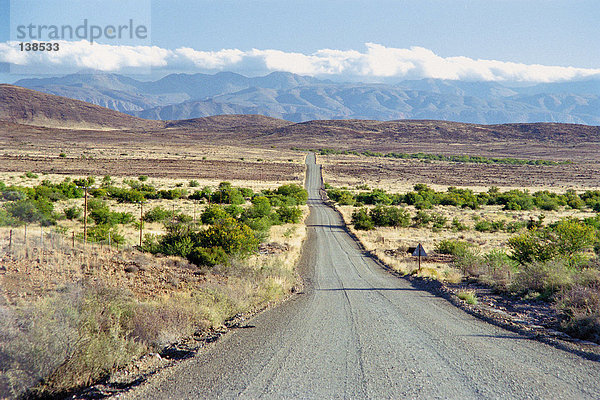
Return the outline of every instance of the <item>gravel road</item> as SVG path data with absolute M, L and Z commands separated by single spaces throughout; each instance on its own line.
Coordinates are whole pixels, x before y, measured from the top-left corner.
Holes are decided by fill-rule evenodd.
M 233 398 L 255 399 L 300 398 L 331 399 L 345 398 L 470 399 L 600 399 L 600 365 L 478 320 L 442 299 L 415 288 L 406 281 L 389 275 L 363 253 L 346 231 L 339 215 L 320 200 L 321 172 L 313 154 L 307 157 L 307 183 L 311 213 L 307 221 L 309 233 L 302 261 L 306 282 L 305 291 L 283 305 L 269 310 L 250 320 L 243 329 L 238 329 L 185 362 L 130 393 L 133 397 L 154 399 Z

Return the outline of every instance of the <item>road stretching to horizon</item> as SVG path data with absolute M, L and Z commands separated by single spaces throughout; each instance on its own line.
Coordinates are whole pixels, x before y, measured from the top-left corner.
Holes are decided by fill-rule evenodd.
M 347 232 L 338 213 L 323 203 L 319 194 L 322 186 L 321 167 L 315 163 L 315 154 L 308 154 L 306 184 L 309 194 L 310 215 L 307 220 L 308 234 L 301 263 L 305 284 L 304 292 L 280 306 L 266 311 L 248 321 L 244 329 L 237 329 L 189 360 L 184 361 L 163 378 L 151 381 L 131 393 L 134 397 L 149 399 L 216 399 L 220 398 L 267 399 L 289 398 L 346 399 L 587 399 L 600 398 L 600 364 L 483 322 L 455 307 L 445 300 L 414 287 L 407 281 L 388 274 L 363 252 Z

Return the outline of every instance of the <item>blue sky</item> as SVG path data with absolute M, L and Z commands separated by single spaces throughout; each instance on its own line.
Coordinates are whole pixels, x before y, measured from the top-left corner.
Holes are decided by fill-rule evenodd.
M 430 77 L 475 80 L 529 80 L 550 81 L 597 77 L 600 69 L 600 9 L 597 0 L 373 0 L 369 1 L 347 0 L 248 0 L 244 1 L 134 0 L 74 1 L 58 0 L 31 1 L 27 0 L 0 1 L 0 60 L 18 62 L 29 67 L 32 74 L 57 74 L 92 68 L 118 73 L 129 72 L 164 74 L 171 72 L 213 72 L 229 70 L 252 75 L 281 70 L 336 79 L 356 78 L 366 80 L 381 80 Z M 49 55 L 24 55 L 14 51 L 15 43 L 8 45 L 8 41 L 15 38 L 15 23 L 33 22 L 39 24 L 78 24 L 84 17 L 101 26 L 131 19 L 149 26 L 149 36 L 144 40 L 96 40 L 100 44 L 83 51 L 82 44 L 68 46 L 50 62 Z M 0 74 L 0 81 L 11 82 L 22 76 Z M 134 55 L 124 49 L 127 45 L 139 47 Z M 556 67 L 577 67 L 577 71 Z M 11 4 L 12 20 L 7 9 Z M 13 67 L 13 71 L 28 71 Z

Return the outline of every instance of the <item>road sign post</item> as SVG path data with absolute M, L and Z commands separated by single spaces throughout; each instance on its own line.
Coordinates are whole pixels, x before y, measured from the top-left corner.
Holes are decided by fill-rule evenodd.
M 418 271 L 420 274 L 421 270 L 421 257 L 427 257 L 427 255 L 421 243 L 419 243 L 417 247 L 412 254 L 412 256 L 418 256 Z

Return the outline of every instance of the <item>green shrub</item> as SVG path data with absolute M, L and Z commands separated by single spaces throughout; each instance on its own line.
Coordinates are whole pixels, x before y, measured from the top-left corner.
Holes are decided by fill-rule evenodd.
M 521 265 L 537 261 L 543 262 L 552 259 L 555 255 L 555 248 L 552 246 L 551 239 L 545 230 L 534 230 L 510 238 L 508 242 L 508 246 L 512 251 L 510 257 Z
M 276 211 L 279 217 L 279 220 L 283 223 L 299 223 L 302 216 L 302 211 L 300 208 L 296 207 L 280 206 Z
M 95 177 L 91 176 L 89 176 L 85 178 L 80 178 L 73 180 L 74 184 L 80 187 L 88 187 L 88 188 L 94 185 L 95 181 Z
M 151 223 L 154 222 L 161 222 L 170 219 L 172 216 L 172 212 L 159 206 L 157 206 L 147 211 L 143 216 L 143 221 Z
M 451 229 L 456 232 L 461 231 L 466 231 L 469 229 L 467 225 L 463 224 L 456 216 L 455 218 L 453 218 L 451 225 Z
M 381 205 L 391 205 L 392 201 L 391 197 L 382 189 L 374 189 L 370 192 L 360 193 L 356 195 L 356 201 L 364 204 Z
M 189 255 L 188 259 L 193 263 L 200 266 L 213 266 L 221 264 L 228 264 L 228 258 L 227 254 L 223 248 L 219 247 L 204 248 L 202 247 L 195 247 Z
M 366 208 L 361 208 L 354 211 L 352 215 L 352 223 L 356 229 L 361 230 L 370 230 L 374 229 L 374 224 Z
M 244 204 L 245 200 L 242 194 L 239 189 L 232 187 L 230 183 L 226 182 L 222 182 L 219 186 L 219 190 L 213 193 L 210 197 L 211 203 L 230 204 Z
M 518 222 L 514 221 L 515 222 L 510 222 L 506 224 L 505 228 L 506 232 L 511 233 L 515 233 L 522 229 L 526 226 L 526 224 L 522 222 Z
M 51 202 L 45 199 L 32 200 L 27 199 L 13 202 L 4 205 L 4 207 L 9 216 L 20 222 L 22 224 L 35 223 L 39 223 L 44 226 L 52 225 L 56 223 L 56 216 L 53 212 L 53 206 Z
M 354 205 L 356 201 L 354 197 L 350 192 L 346 191 L 344 191 L 340 196 L 337 202 L 341 205 Z
M 109 196 L 115 199 L 120 203 L 137 203 L 146 201 L 146 196 L 150 197 L 150 192 L 142 192 L 136 189 L 127 189 L 112 187 L 105 188 Z
M 7 190 L 2 192 L 2 197 L 4 200 L 11 201 L 25 200 L 28 197 L 27 194 L 21 191 L 15 190 Z
M 369 215 L 372 221 L 375 226 L 382 226 L 405 227 L 409 226 L 410 222 L 410 217 L 407 211 L 403 209 L 397 207 L 391 206 L 387 206 L 378 205 L 369 212 Z
M 308 192 L 303 188 L 299 185 L 295 184 L 289 184 L 287 185 L 283 185 L 277 188 L 276 193 L 282 196 L 292 198 L 295 200 L 295 204 L 289 204 L 292 205 L 299 205 L 306 204 L 308 197 Z
M 257 196 L 252 199 L 252 206 L 248 208 L 245 212 L 245 218 L 257 218 L 266 217 L 271 214 L 271 204 L 268 198 L 264 196 Z
M 234 255 L 240 257 L 244 257 L 257 250 L 260 241 L 255 237 L 251 229 L 246 225 L 241 223 L 230 217 L 228 217 L 218 221 L 213 225 L 199 233 L 198 237 L 200 245 L 205 248 L 220 247 L 229 255 Z
M 472 291 L 460 291 L 458 294 L 458 298 L 466 302 L 467 304 L 474 305 L 478 304 L 478 301 L 476 296 L 474 292 Z
M 15 218 L 10 214 L 4 208 L 0 208 L 0 226 L 16 226 L 21 225 L 22 222 Z
M 499 249 L 495 249 L 484 255 L 483 258 L 480 270 L 482 274 L 479 278 L 479 281 L 502 291 L 506 291 L 511 283 L 511 278 L 516 271 L 516 265 L 509 257 L 507 253 Z
M 87 232 L 87 240 L 91 242 L 103 242 L 108 243 L 110 233 L 110 240 L 112 244 L 117 243 L 121 244 L 124 243 L 124 236 L 118 231 L 116 227 L 106 224 L 96 225 L 88 227 Z M 80 237 L 83 235 L 81 233 Z
M 110 175 L 106 175 L 102 178 L 101 185 L 103 187 L 111 186 L 112 182 L 112 179 Z
M 244 223 L 253 230 L 259 232 L 266 233 L 270 229 L 273 224 L 273 221 L 270 215 L 266 216 L 249 219 L 244 219 Z
M 432 224 L 433 228 L 439 229 L 443 228 L 446 224 L 447 222 L 447 218 L 442 214 L 438 213 L 434 213 L 432 216 Z
M 187 195 L 187 190 L 183 189 L 169 189 L 167 190 L 159 190 L 157 193 L 158 198 L 170 200 L 176 200 L 181 198 L 185 198 Z
M 464 254 L 469 251 L 469 250 L 473 245 L 467 242 L 448 239 L 446 239 L 437 243 L 435 247 L 435 251 L 441 254 L 448 254 L 458 256 Z
M 189 187 L 197 187 L 199 186 L 199 182 L 195 180 L 190 180 L 188 184 Z
M 187 258 L 192 251 L 197 245 L 198 240 L 196 233 L 191 231 L 188 227 L 178 224 L 166 224 L 165 226 L 167 233 L 158 238 L 148 235 L 145 240 L 142 246 L 142 249 L 153 253 L 158 253 L 166 255 L 173 255 Z
M 237 219 L 241 216 L 244 211 L 244 208 L 238 205 L 231 204 L 227 206 L 224 209 L 230 216 L 236 219 Z
M 417 201 L 414 205 L 417 210 L 430 209 L 432 209 L 433 208 L 432 203 L 426 200 L 419 200 L 421 201 Z
M 473 250 L 473 247 L 469 246 L 464 248 L 458 248 L 454 250 L 456 252 L 453 254 L 455 257 L 454 262 L 454 266 L 461 270 L 462 274 L 466 276 L 474 276 L 479 277 L 485 265 L 485 261 L 484 260 L 477 251 Z
M 131 213 L 125 212 L 115 212 L 111 211 L 109 207 L 106 203 L 99 201 L 91 201 L 88 203 L 89 217 L 98 225 L 105 225 L 112 226 L 116 224 L 126 224 L 134 221 L 134 217 Z
M 419 210 L 413 218 L 414 226 L 418 228 L 428 226 L 432 219 L 432 217 L 428 212 L 421 210 Z
M 491 231 L 491 222 L 487 220 L 481 220 L 477 222 L 474 227 L 475 230 L 481 232 L 487 232 Z
M 596 231 L 593 226 L 588 225 L 583 222 L 572 219 L 564 219 L 550 227 L 553 238 L 553 246 L 556 247 L 556 252 L 560 255 L 567 257 L 569 260 L 573 260 L 577 254 L 592 248 L 597 239 Z
M 9 313 L 0 318 L 0 333 L 3 342 L 0 348 L 0 381 L 9 376 L 8 393 L 1 393 L 11 398 L 63 398 L 65 391 L 83 387 L 103 378 L 137 358 L 147 351 L 147 347 L 131 338 L 130 329 L 136 303 L 130 295 L 118 289 L 94 286 L 89 288 L 68 287 L 51 296 L 42 298 L 20 309 L 18 313 Z
M 203 224 L 213 224 L 222 219 L 229 217 L 229 215 L 222 206 L 216 205 L 211 205 L 205 209 L 201 215 L 201 220 Z
M 564 219 L 547 227 L 531 230 L 526 233 L 513 237 L 509 239 L 508 245 L 512 250 L 511 258 L 522 264 L 529 263 L 534 261 L 543 262 L 550 260 L 558 256 L 566 259 L 571 266 L 584 265 L 584 260 L 583 253 L 588 250 L 592 249 L 598 238 L 595 227 L 584 222 L 572 219 Z
M 142 175 L 138 177 L 138 179 L 140 182 L 144 182 L 148 180 L 148 176 L 144 175 Z
M 510 289 L 515 292 L 522 294 L 536 295 L 543 299 L 548 299 L 554 294 L 563 289 L 571 286 L 574 281 L 574 270 L 569 267 L 567 263 L 562 260 L 550 260 L 543 262 L 534 262 L 526 264 L 520 266 L 512 281 Z
M 82 214 L 82 210 L 81 208 L 76 206 L 72 206 L 63 210 L 64 214 L 67 219 L 72 220 L 80 218 Z

